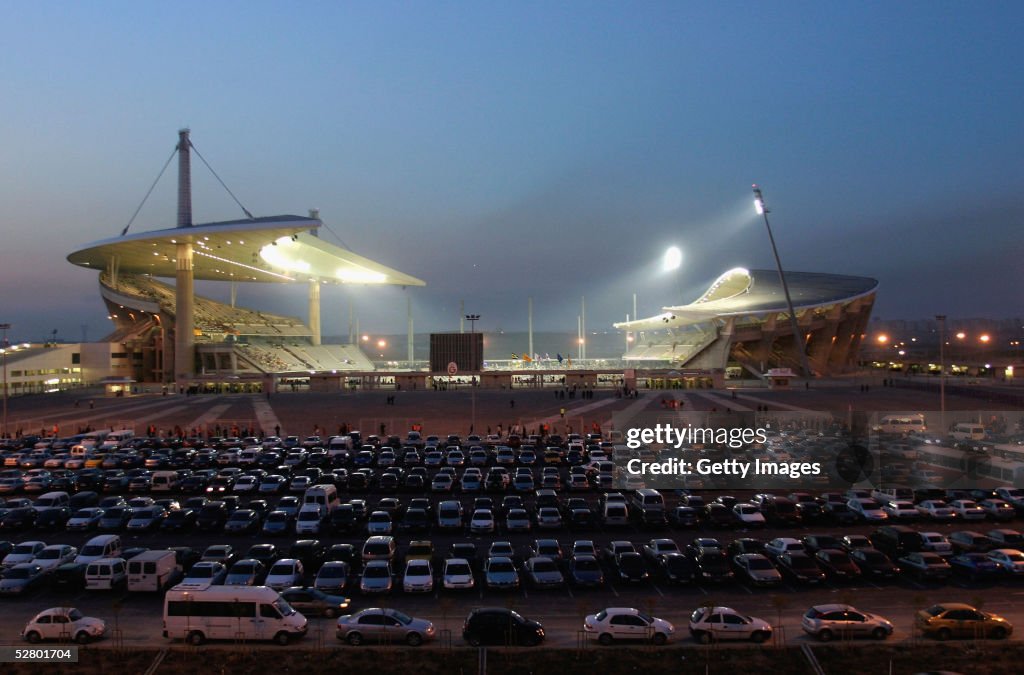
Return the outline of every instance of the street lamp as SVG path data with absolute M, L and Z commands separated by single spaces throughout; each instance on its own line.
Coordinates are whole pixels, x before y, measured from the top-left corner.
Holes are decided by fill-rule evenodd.
M 795 312 L 781 262 L 768 218 L 769 210 L 765 205 L 762 193 L 759 187 L 755 183 L 752 187 L 755 198 L 755 211 L 763 217 L 765 223 L 787 304 L 794 340 L 794 347 L 797 351 L 803 371 L 808 378 L 813 376 L 804 347 L 804 341 L 801 337 Z
M 7 337 L 7 331 L 11 328 L 11 324 L 7 323 L 2 323 L 0 328 L 3 332 L 2 348 L 0 348 L 0 353 L 2 353 L 3 387 L 3 416 L 2 425 L 3 437 L 7 438 L 8 422 L 8 390 L 7 367 L 7 353 L 9 350 L 9 343 Z
M 945 361 L 944 356 L 945 334 L 946 315 L 936 315 L 936 320 L 939 324 L 940 368 L 940 434 L 944 434 L 946 429 L 945 422 Z
M 476 358 L 475 324 L 480 318 L 480 314 L 466 314 L 465 319 L 471 323 L 471 362 L 470 373 L 478 372 Z M 475 375 L 471 375 L 471 422 L 470 433 L 475 433 L 475 390 L 476 388 Z

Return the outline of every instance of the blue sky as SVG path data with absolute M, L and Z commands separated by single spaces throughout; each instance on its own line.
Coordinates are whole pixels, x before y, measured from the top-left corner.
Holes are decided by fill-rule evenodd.
M 1019 316 L 1024 278 L 1020 185 L 1024 172 L 1024 73 L 1019 35 L 1024 5 L 1007 2 L 719 2 L 364 2 L 4 3 L 3 42 L 0 191 L 4 207 L 3 316 L 26 339 L 57 329 L 66 339 L 98 338 L 109 329 L 93 273 L 72 267 L 64 258 L 75 246 L 119 233 L 173 148 L 178 127 L 191 126 L 193 142 L 250 211 L 260 216 L 319 208 L 323 219 L 352 249 L 428 281 L 428 288 L 411 291 L 418 331 L 457 326 L 459 301 L 483 317 L 481 329 L 525 330 L 526 298 L 533 295 L 537 329 L 574 331 L 581 296 L 587 296 L 588 326 L 602 330 L 631 310 L 631 293 L 638 292 L 641 315 L 699 291 L 729 266 L 771 267 L 765 231 L 750 207 L 750 183 L 762 184 L 786 268 L 874 276 L 882 282 L 875 313 L 882 318 Z M 344 333 L 351 299 L 366 330 L 401 333 L 405 325 L 405 290 L 325 290 L 325 333 Z M 199 163 L 194 165 L 196 222 L 234 218 L 242 213 Z M 175 173 L 169 171 L 132 227 L 132 232 L 174 225 Z M 256 286 L 239 291 L 240 302 L 303 316 L 305 289 Z M 684 266 L 672 279 L 659 271 L 659 256 L 670 243 L 684 249 Z M 224 288 L 200 285 L 201 293 L 226 298 Z

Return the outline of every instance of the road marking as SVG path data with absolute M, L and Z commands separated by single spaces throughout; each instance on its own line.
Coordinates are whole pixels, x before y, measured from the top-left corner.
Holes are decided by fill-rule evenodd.
M 205 426 L 209 423 L 217 421 L 223 413 L 231 407 L 232 403 L 225 403 L 216 405 L 209 409 L 186 426 L 187 429 L 195 429 L 205 430 Z
M 697 587 L 705 596 L 709 595 L 707 590 L 701 585 L 698 585 Z
M 747 584 L 742 584 L 741 582 L 740 587 L 742 588 L 749 594 L 753 595 L 753 591 L 751 589 Z
M 616 597 L 620 597 L 620 595 L 613 585 L 609 583 L 608 587 L 613 593 Z
M 651 585 L 657 592 L 661 597 L 665 597 L 665 595 L 658 586 L 652 583 Z
M 571 599 L 575 597 L 572 592 L 571 588 L 567 585 L 566 588 L 567 591 Z

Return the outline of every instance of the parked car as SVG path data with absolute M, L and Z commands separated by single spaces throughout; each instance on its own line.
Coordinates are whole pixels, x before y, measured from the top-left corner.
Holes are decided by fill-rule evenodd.
M 427 620 L 415 618 L 393 609 L 372 608 L 363 610 L 355 614 L 340 616 L 336 624 L 336 635 L 338 639 L 352 645 L 360 645 L 367 641 L 384 642 L 389 644 L 402 643 L 412 646 L 418 646 L 435 638 L 436 630 L 433 623 Z
M 463 637 L 471 646 L 490 645 L 514 645 L 537 646 L 545 640 L 545 633 L 542 625 L 538 622 L 530 620 L 509 608 L 478 608 L 471 612 L 464 623 L 463 630 Z
M 689 626 L 690 633 L 696 641 L 705 644 L 720 640 L 748 639 L 757 643 L 763 643 L 772 636 L 771 624 L 762 619 L 743 614 L 729 607 L 707 606 L 696 609 L 691 615 Z
M 343 596 L 327 594 L 317 588 L 299 587 L 291 587 L 280 592 L 281 597 L 289 603 L 292 607 L 306 616 L 313 615 L 331 618 L 338 616 L 349 608 L 349 599 Z
M 84 616 L 78 609 L 69 607 L 55 607 L 44 610 L 36 615 L 26 624 L 21 633 L 23 639 L 31 643 L 38 643 L 44 640 L 60 640 L 71 639 L 80 644 L 85 644 L 101 638 L 106 632 L 106 623 L 101 619 Z
M 808 634 L 824 642 L 837 638 L 869 637 L 879 640 L 885 639 L 893 633 L 894 627 L 892 623 L 881 616 L 861 611 L 849 605 L 841 604 L 826 604 L 811 607 L 804 615 L 801 624 L 802 629 Z
M 583 629 L 590 639 L 595 639 L 603 645 L 611 645 L 617 640 L 636 640 L 649 641 L 656 645 L 666 644 L 675 634 L 675 627 L 668 621 L 652 616 L 634 608 L 617 608 L 605 608 L 597 613 L 585 617 Z
M 1010 636 L 1013 630 L 1012 624 L 1004 618 L 998 615 L 981 611 L 962 603 L 941 603 L 920 611 L 915 615 L 915 626 L 927 636 L 932 636 L 940 640 L 945 640 L 956 637 L 963 638 L 983 638 L 1004 639 Z

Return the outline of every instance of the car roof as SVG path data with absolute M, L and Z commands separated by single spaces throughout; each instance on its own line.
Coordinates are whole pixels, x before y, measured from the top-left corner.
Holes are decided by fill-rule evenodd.
M 856 609 L 850 605 L 837 603 L 817 605 L 812 608 L 823 613 L 838 611 L 852 611 Z

